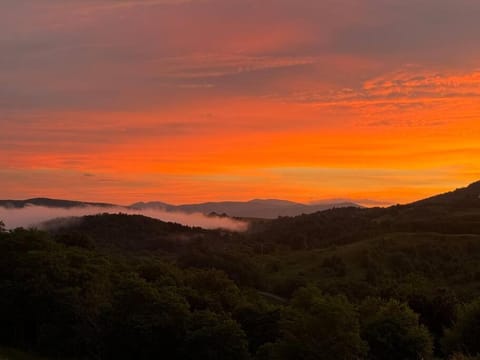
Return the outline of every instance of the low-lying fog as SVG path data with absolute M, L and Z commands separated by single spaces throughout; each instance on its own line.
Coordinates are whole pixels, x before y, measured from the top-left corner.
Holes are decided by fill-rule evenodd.
M 63 208 L 55 208 L 30 205 L 24 208 L 6 208 L 0 207 L 0 221 L 3 221 L 8 229 L 13 229 L 19 227 L 29 228 L 30 227 L 41 227 L 42 223 L 56 218 L 79 217 L 104 213 L 115 214 L 120 213 L 134 215 L 141 215 L 167 222 L 174 222 L 184 225 L 201 227 L 207 229 L 224 229 L 234 231 L 245 231 L 249 225 L 245 222 L 225 217 L 209 216 L 199 213 L 189 214 L 178 212 L 170 212 L 150 209 L 146 210 L 137 210 L 120 207 L 110 207 L 110 208 L 91 206 L 67 209 Z

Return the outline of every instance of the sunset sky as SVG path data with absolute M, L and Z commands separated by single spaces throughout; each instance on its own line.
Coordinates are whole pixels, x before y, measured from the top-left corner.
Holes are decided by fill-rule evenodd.
M 403 203 L 460 187 L 480 179 L 480 0 L 29 0 L 0 0 L 0 198 L 52 197 L 125 204 L 152 199 L 172 203 L 261 198 L 278 198 L 304 202 L 343 197 L 367 204 Z

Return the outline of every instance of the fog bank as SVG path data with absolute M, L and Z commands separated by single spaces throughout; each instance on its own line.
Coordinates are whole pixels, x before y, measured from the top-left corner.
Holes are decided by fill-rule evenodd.
M 248 227 L 248 223 L 230 218 L 213 216 L 209 216 L 199 213 L 188 214 L 179 212 L 170 212 L 154 209 L 138 210 L 120 207 L 102 207 L 90 206 L 74 208 L 57 208 L 37 206 L 30 205 L 23 208 L 6 208 L 0 207 L 0 221 L 4 222 L 7 229 L 13 229 L 19 227 L 39 227 L 43 222 L 58 218 L 77 217 L 100 214 L 104 213 L 115 214 L 121 213 L 132 215 L 141 215 L 167 222 L 174 222 L 184 225 L 201 227 L 207 229 L 223 229 L 233 231 L 245 231 Z

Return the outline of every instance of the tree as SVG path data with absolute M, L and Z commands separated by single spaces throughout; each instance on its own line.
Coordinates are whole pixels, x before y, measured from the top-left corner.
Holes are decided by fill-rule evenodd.
M 194 310 L 210 310 L 216 312 L 232 312 L 240 301 L 241 297 L 240 290 L 236 285 L 223 271 L 215 270 L 207 270 L 193 269 L 185 275 L 185 283 L 189 288 L 190 291 L 186 294 L 187 299 Z
M 458 311 L 458 318 L 454 325 L 451 329 L 446 330 L 443 342 L 445 352 L 450 354 L 457 351 L 467 353 L 475 356 L 480 355 L 480 299 L 477 299 L 470 303 L 460 307 Z
M 432 357 L 433 345 L 431 336 L 426 328 L 419 323 L 419 316 L 412 311 L 407 305 L 394 300 L 386 302 L 380 299 L 373 299 L 369 298 L 364 301 L 360 308 L 361 326 L 362 338 L 368 342 L 369 348 L 369 359 L 376 360 L 389 359 L 393 360 L 416 359 L 428 359 Z
M 175 288 L 165 287 L 157 288 L 134 274 L 122 274 L 115 285 L 111 307 L 104 315 L 104 331 L 106 353 L 104 358 L 127 359 L 142 359 L 163 358 L 176 359 L 184 337 L 189 313 L 185 299 L 176 292 Z
M 60 234 L 55 239 L 56 241 L 63 244 L 67 246 L 78 247 L 83 248 L 89 250 L 95 250 L 95 243 L 92 238 L 87 235 L 77 231 L 71 231 L 73 232 Z
M 6 228 L 5 230 L 5 225 L 3 221 L 0 220 L 0 233 L 5 232 Z
M 243 332 L 238 323 L 228 317 L 216 314 L 208 310 L 194 313 L 190 321 L 189 328 L 185 338 L 184 353 L 185 359 L 200 360 L 218 360 L 222 359 L 241 360 L 246 360 L 250 358 L 248 350 L 248 345 L 245 333 Z
M 279 326 L 281 316 L 280 309 L 269 306 L 264 306 L 260 303 L 249 303 L 238 306 L 233 313 L 233 318 L 238 321 L 248 338 L 250 352 L 255 354 L 259 347 L 267 343 L 275 342 L 280 335 Z
M 90 253 L 78 248 L 68 248 L 51 240 L 46 233 L 33 230 L 17 229 L 4 235 L 9 241 L 0 240 L 0 292 L 2 296 L 0 302 L 0 314 L 3 324 L 0 330 L 0 336 L 4 344 L 26 348 L 54 357 L 81 357 L 91 353 L 97 342 L 95 317 L 103 302 L 108 273 L 108 268 Z
M 367 348 L 366 343 L 361 339 L 358 315 L 354 307 L 345 297 L 339 296 L 334 297 L 322 295 L 318 289 L 311 287 L 298 290 L 287 312 L 286 319 L 282 325 L 283 336 L 275 345 L 265 347 L 260 350 L 259 358 L 290 360 L 297 360 L 346 359 L 344 360 L 361 358 L 366 354 Z
M 345 276 L 347 272 L 346 265 L 343 259 L 336 255 L 335 255 L 325 258 L 322 264 L 322 268 L 325 268 L 331 275 L 341 277 Z
M 441 340 L 444 334 L 445 329 L 452 327 L 457 317 L 457 310 L 458 300 L 454 292 L 447 288 L 440 288 L 433 291 L 418 291 L 409 295 L 408 298 L 408 303 L 411 309 L 420 315 L 420 323 L 426 326 L 432 334 L 434 338 L 435 355 L 442 356 L 441 347 Z

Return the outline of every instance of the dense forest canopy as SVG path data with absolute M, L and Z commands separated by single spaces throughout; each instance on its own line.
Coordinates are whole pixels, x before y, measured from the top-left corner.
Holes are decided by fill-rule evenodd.
M 341 208 L 291 218 L 285 217 L 267 221 L 252 221 L 249 232 L 241 233 L 187 227 L 139 216 L 106 214 L 86 217 L 73 222 L 52 222 L 46 231 L 19 228 L 8 232 L 0 221 L 0 345 L 49 358 L 80 359 L 286 359 L 474 359 L 480 352 L 480 182 L 467 188 L 412 204 L 381 209 Z

